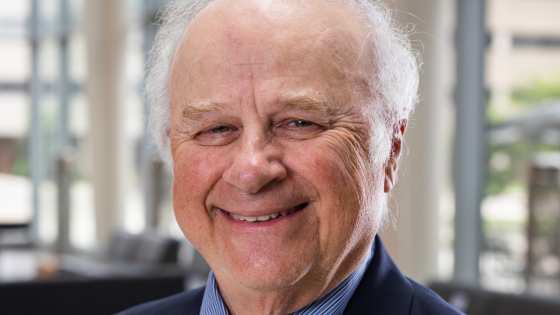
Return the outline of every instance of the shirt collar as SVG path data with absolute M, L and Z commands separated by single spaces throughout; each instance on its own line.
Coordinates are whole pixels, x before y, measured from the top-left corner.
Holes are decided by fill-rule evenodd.
M 330 315 L 341 315 L 361 280 L 373 256 L 373 245 L 369 250 L 366 257 L 360 266 L 349 276 L 326 295 L 320 299 L 310 304 L 296 312 L 292 315 L 309 315 L 313 314 Z M 208 277 L 201 308 L 200 315 L 230 315 L 228 310 L 223 301 L 213 272 L 211 271 Z

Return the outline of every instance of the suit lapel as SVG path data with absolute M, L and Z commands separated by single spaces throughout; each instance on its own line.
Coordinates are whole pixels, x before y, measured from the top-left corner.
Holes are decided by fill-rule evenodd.
M 204 296 L 205 286 L 200 288 L 186 292 L 182 298 L 180 303 L 174 308 L 172 312 L 167 313 L 167 315 L 199 315 L 200 313 L 203 297 Z
M 354 315 L 358 314 L 401 315 L 409 314 L 413 293 L 413 288 L 410 282 L 405 278 L 391 259 L 379 237 L 376 236 L 374 244 L 374 255 L 370 264 L 346 308 L 344 314 Z

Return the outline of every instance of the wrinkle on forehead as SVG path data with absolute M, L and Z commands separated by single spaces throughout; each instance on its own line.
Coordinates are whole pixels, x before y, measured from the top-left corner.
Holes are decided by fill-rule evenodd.
M 184 37 L 175 56 L 172 72 L 172 85 L 187 86 L 199 76 L 212 76 L 215 84 L 235 82 L 241 80 L 265 80 L 269 77 L 277 76 L 292 75 L 294 69 L 303 69 L 312 65 L 319 70 L 314 79 L 329 89 L 329 93 L 337 94 L 339 99 L 348 99 L 348 95 L 356 92 L 366 95 L 369 91 L 369 79 L 373 68 L 370 58 L 369 45 L 362 45 L 367 38 L 367 29 L 355 9 L 343 1 L 299 0 L 264 1 L 260 0 L 223 0 L 214 3 L 205 9 L 195 18 Z M 177 68 L 183 68 L 180 73 L 174 73 Z
M 369 31 L 366 23 L 354 7 L 344 1 L 304 0 L 276 0 L 272 1 L 254 0 L 221 0 L 212 4 L 199 13 L 188 29 L 182 41 L 189 41 L 188 47 L 192 49 L 203 46 L 207 48 L 225 48 L 233 51 L 248 46 L 259 46 L 272 42 L 280 43 L 291 42 L 289 47 L 297 49 L 298 45 L 303 49 L 335 41 L 343 40 L 342 44 L 352 49 L 351 63 L 357 64 L 360 57 L 368 55 L 361 53 L 364 47 L 363 43 L 367 39 Z

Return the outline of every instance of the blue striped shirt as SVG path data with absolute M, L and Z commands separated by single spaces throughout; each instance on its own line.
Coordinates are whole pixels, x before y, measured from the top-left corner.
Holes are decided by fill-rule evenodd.
M 342 314 L 345 309 L 347 304 L 361 280 L 373 256 L 372 246 L 368 252 L 367 256 L 359 267 L 349 276 L 326 295 L 320 299 L 310 304 L 296 312 L 292 315 L 311 315 L 313 314 L 338 315 Z M 200 313 L 202 315 L 230 315 L 228 310 L 223 301 L 213 272 L 210 272 L 207 282 Z

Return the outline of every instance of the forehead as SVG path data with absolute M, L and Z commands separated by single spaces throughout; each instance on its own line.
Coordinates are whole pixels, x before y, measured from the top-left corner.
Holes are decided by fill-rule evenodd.
M 187 32 L 186 37 L 202 33 L 204 38 L 210 38 L 216 35 L 215 31 L 221 31 L 228 30 L 242 32 L 258 40 L 260 38 L 259 34 L 266 34 L 268 38 L 278 39 L 284 37 L 313 39 L 317 35 L 327 33 L 334 30 L 345 31 L 347 36 L 367 32 L 367 28 L 360 15 L 355 8 L 343 0 L 249 0 L 218 0 L 211 4 L 200 12 L 191 24 Z
M 203 10 L 194 20 L 183 38 L 175 56 L 172 71 L 172 83 L 184 85 L 184 86 L 225 84 L 242 80 L 265 80 L 269 77 L 306 75 L 320 81 L 324 85 L 335 85 L 339 87 L 346 85 L 365 88 L 371 71 L 369 47 L 363 44 L 367 37 L 367 29 L 356 11 L 343 1 L 303 1 L 299 0 L 281 1 L 223 0 L 215 3 Z

